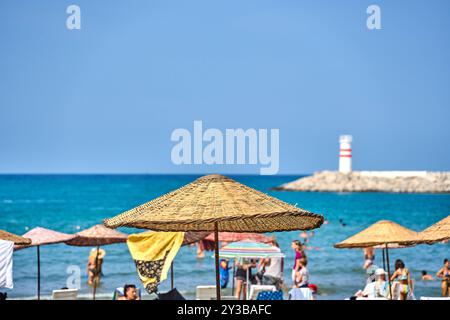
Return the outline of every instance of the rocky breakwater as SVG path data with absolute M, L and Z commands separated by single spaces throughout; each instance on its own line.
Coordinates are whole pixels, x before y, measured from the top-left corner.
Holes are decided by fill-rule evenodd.
M 357 171 L 346 174 L 334 171 L 322 171 L 314 174 L 274 188 L 275 190 L 298 191 L 329 192 L 376 192 L 399 193 L 450 193 L 450 172 L 406 172 L 398 171 L 394 172 L 384 171 Z

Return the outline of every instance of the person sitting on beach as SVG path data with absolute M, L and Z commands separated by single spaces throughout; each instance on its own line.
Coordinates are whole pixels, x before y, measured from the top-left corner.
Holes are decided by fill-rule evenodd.
M 300 269 L 296 274 L 295 283 L 295 287 L 300 288 L 305 288 L 309 286 L 309 272 L 306 266 L 307 266 L 307 260 L 303 258 L 299 260 L 300 268 Z
M 434 279 L 431 274 L 430 276 L 425 269 L 424 271 L 423 269 L 422 274 L 422 280 L 425 281 L 433 281 Z
M 133 284 L 126 284 L 123 289 L 124 295 L 118 298 L 118 300 L 140 300 L 139 295 L 138 297 L 136 286 Z
M 93 286 L 94 282 L 98 285 L 99 285 L 102 272 L 102 268 L 103 260 L 106 254 L 105 250 L 99 248 L 97 249 L 95 248 L 91 250 L 88 260 L 87 266 L 88 280 L 88 284 Z
M 441 286 L 442 292 L 442 297 L 450 297 L 450 272 L 449 261 L 448 259 L 444 259 L 444 266 L 437 272 L 436 276 L 443 279 L 442 280 Z
M 291 276 L 293 284 L 295 285 L 295 280 L 297 272 L 300 270 L 300 259 L 305 258 L 303 259 L 307 259 L 305 254 L 303 250 L 303 246 L 300 240 L 294 240 L 291 245 L 292 248 L 295 252 L 294 265 L 293 267 Z
M 386 281 L 386 277 L 387 273 L 382 268 L 378 268 L 375 272 L 376 278 L 375 282 L 367 283 L 363 291 L 358 291 L 355 295 L 356 297 L 377 298 L 388 298 L 389 294 L 387 293 L 389 292 L 388 285 Z
M 402 260 L 398 259 L 395 263 L 395 271 L 391 277 L 390 281 L 398 280 L 400 292 L 400 300 L 405 300 L 407 299 L 409 295 L 411 295 L 413 290 L 411 278 L 409 270 L 406 268 Z

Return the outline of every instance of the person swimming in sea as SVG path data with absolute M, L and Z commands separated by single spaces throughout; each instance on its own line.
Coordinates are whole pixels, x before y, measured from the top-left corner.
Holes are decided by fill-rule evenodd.
M 422 273 L 422 280 L 425 281 L 432 281 L 434 280 L 433 276 L 428 274 L 426 270 L 424 270 L 420 273 Z

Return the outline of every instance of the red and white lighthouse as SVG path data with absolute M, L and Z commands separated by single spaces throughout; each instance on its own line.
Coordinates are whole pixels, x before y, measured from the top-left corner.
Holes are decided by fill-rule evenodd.
M 351 150 L 352 136 L 350 135 L 341 135 L 339 139 L 340 144 L 339 161 L 339 172 L 344 173 L 350 173 L 352 170 L 352 148 Z

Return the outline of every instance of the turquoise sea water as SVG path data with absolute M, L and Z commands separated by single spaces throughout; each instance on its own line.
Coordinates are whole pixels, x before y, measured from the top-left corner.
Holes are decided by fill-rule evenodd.
M 275 186 L 295 179 L 299 176 L 234 176 L 236 180 L 288 202 L 313 212 L 323 214 L 328 222 L 315 232 L 310 245 L 316 249 L 307 251 L 312 283 L 319 285 L 319 299 L 344 299 L 364 286 L 363 254 L 361 249 L 334 249 L 333 245 L 381 219 L 393 220 L 418 232 L 448 215 L 450 211 L 450 195 L 359 193 L 348 194 L 283 192 L 269 190 Z M 23 235 L 29 229 L 40 226 L 68 233 L 73 233 L 101 222 L 104 218 L 116 215 L 194 180 L 197 176 L 165 175 L 2 175 L 0 179 L 0 229 Z M 90 248 L 73 247 L 62 244 L 41 247 L 41 295 L 50 295 L 52 290 L 66 286 L 67 268 L 72 265 L 79 266 L 82 273 L 81 294 L 89 295 L 91 289 L 86 284 L 85 266 Z M 410 269 L 416 282 L 416 296 L 440 294 L 439 281 L 423 283 L 420 279 L 420 270 L 425 270 L 434 275 L 441 265 L 444 258 L 449 257 L 449 244 L 438 244 L 433 246 L 421 245 L 410 248 L 391 250 L 391 262 L 400 257 Z M 182 247 L 175 260 L 175 286 L 188 298 L 194 298 L 196 285 L 214 285 L 214 261 L 210 255 L 201 260 L 196 259 L 194 247 Z M 127 283 L 140 284 L 131 258 L 125 243 L 104 247 L 107 253 L 104 264 L 104 276 L 98 291 L 100 296 L 109 297 L 115 288 Z M 33 297 L 36 293 L 36 251 L 34 247 L 14 252 L 14 289 L 7 291 L 10 298 Z M 289 242 L 299 238 L 299 232 L 276 233 L 282 249 L 286 254 L 285 275 L 288 285 L 293 257 Z M 160 287 L 161 292 L 167 290 L 170 284 L 167 279 Z M 381 265 L 381 252 L 377 251 L 376 262 Z M 343 219 L 347 226 L 342 227 L 338 220 Z M 120 230 L 129 233 L 136 231 L 124 228 Z

